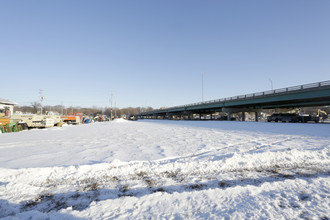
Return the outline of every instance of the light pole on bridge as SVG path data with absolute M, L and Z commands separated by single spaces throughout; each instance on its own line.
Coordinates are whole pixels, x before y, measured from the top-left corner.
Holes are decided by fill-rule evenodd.
M 204 76 L 205 72 L 203 72 L 202 75 L 202 102 L 204 102 Z

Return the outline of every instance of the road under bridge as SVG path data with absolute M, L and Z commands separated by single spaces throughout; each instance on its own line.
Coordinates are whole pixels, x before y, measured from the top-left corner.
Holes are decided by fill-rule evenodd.
M 210 115 L 210 119 L 212 119 L 212 115 L 219 112 L 223 112 L 227 113 L 227 119 L 230 120 L 233 113 L 242 113 L 242 120 L 245 120 L 245 112 L 255 112 L 255 119 L 258 120 L 258 114 L 264 109 L 270 109 L 293 108 L 330 105 L 330 80 L 321 82 L 313 83 L 268 91 L 236 96 L 232 97 L 202 102 L 167 108 L 159 109 L 147 112 L 139 113 L 138 118 L 161 119 L 183 118 L 192 119 L 194 115 L 199 115 L 200 120 L 205 115 Z

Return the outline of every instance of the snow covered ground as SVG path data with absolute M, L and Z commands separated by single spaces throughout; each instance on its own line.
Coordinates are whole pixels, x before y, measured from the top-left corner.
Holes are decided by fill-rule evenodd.
M 132 121 L 116 120 L 112 122 L 25 131 L 17 133 L 0 134 L 0 218 L 11 219 L 182 219 L 330 219 L 330 124 L 306 124 L 214 121 L 156 121 L 148 120 Z

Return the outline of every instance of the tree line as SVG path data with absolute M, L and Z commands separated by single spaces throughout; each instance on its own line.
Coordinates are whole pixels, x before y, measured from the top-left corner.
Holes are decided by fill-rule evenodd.
M 106 115 L 110 116 L 111 114 L 111 108 L 104 108 L 95 106 L 87 108 L 85 107 L 74 106 L 66 107 L 62 105 L 57 105 L 53 106 L 47 105 L 48 106 L 43 106 L 43 114 L 48 114 L 46 113 L 52 112 L 61 115 L 65 115 L 72 114 L 76 112 L 81 112 L 86 115 L 95 116 L 99 114 L 102 115 Z M 142 112 L 151 111 L 154 109 L 151 107 L 135 107 L 119 108 L 115 107 L 113 108 L 112 109 L 112 115 L 114 116 L 131 115 L 136 115 Z M 27 106 L 15 106 L 14 108 L 14 112 L 20 112 L 24 114 L 36 114 L 40 113 L 41 107 L 40 103 L 36 102 L 32 102 L 31 105 Z

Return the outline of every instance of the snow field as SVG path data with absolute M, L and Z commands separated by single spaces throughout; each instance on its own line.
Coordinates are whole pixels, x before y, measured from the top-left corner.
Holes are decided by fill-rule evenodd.
M 329 218 L 330 188 L 329 184 L 330 160 L 329 156 L 330 126 L 307 124 L 281 124 L 267 123 L 156 121 L 116 121 L 112 122 L 24 132 L 0 136 L 0 216 L 9 219 L 47 218 L 56 219 L 73 219 L 77 218 L 98 219 L 143 219 L 147 218 L 160 219 L 210 219 L 275 218 L 290 219 L 295 218 L 312 219 Z M 297 128 L 301 134 L 297 134 Z

